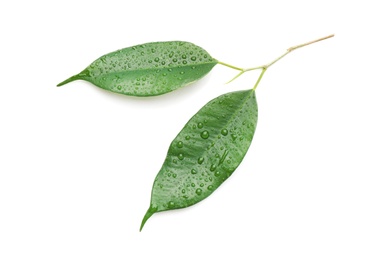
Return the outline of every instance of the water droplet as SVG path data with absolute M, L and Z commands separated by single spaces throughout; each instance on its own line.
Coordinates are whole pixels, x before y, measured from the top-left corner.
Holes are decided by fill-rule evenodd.
M 156 62 L 160 61 L 159 60 L 159 58 L 157 57 L 153 60 Z
M 199 127 L 197 128 L 201 128 L 199 129 L 203 128 L 203 123 L 199 122 L 197 126 Z
M 209 136 L 209 132 L 207 131 L 203 131 L 200 136 L 202 137 L 200 138 L 207 139 Z
M 183 59 L 186 59 L 187 57 L 184 53 L 182 56 Z
M 205 53 L 204 58 L 207 58 L 207 55 Z
M 122 88 L 119 84 L 117 87 L 118 90 L 121 90 Z
M 187 135 L 185 138 L 186 140 L 190 140 L 190 136 Z
M 191 172 L 193 174 L 197 174 L 197 171 L 194 169 L 192 169 Z
M 198 186 L 203 187 L 204 187 L 204 183 L 202 183 Z
M 210 171 L 213 171 L 218 167 L 214 164 L 212 164 L 210 168 Z
M 173 163 L 177 163 L 177 160 L 175 159 L 173 159 Z
M 220 172 L 218 171 L 217 170 L 214 174 L 215 177 L 219 177 L 220 176 Z
M 155 49 L 152 48 L 151 51 L 153 53 L 155 53 Z
M 213 190 L 213 186 L 211 185 L 209 185 L 208 188 L 208 190 Z
M 177 174 L 173 173 L 172 176 L 174 178 L 178 177 L 177 176 Z
M 161 64 L 164 65 L 165 65 L 165 61 L 162 61 Z
M 173 58 L 173 62 L 177 62 L 177 58 Z
M 178 158 L 179 160 L 183 160 L 184 159 L 184 155 L 182 153 L 178 155 Z
M 228 134 L 228 130 L 226 129 L 222 129 L 221 132 L 222 135 L 225 136 Z
M 191 59 L 192 61 L 196 61 L 196 57 L 194 56 L 192 56 Z
M 175 203 L 173 201 L 169 201 L 168 204 L 168 208 L 174 208 L 175 207 Z
M 164 73 L 161 75 L 165 76 L 168 74 Z
M 167 70 L 170 72 L 172 72 L 172 69 L 170 68 Z
M 179 141 L 177 144 L 178 149 L 179 148 L 182 148 L 183 146 L 183 142 Z
M 194 69 L 197 67 L 193 66 L 190 68 Z
M 187 64 L 187 60 L 186 62 L 185 60 L 181 63 L 186 64 Z
M 198 158 L 198 164 L 202 164 L 204 162 L 204 158 L 203 157 L 199 157 L 201 158 Z
M 142 51 L 141 54 L 142 55 L 146 54 Z
M 195 184 L 193 183 L 190 184 L 192 185 L 190 186 L 195 187 Z
M 185 189 L 182 189 L 182 193 L 185 193 L 186 192 Z
M 185 72 L 181 71 L 180 74 L 183 75 L 184 73 Z
M 202 193 L 202 189 L 198 188 L 197 190 L 196 188 L 196 193 L 197 195 L 201 195 Z
M 231 136 L 234 141 L 237 139 L 237 135 L 236 134 L 232 134 Z
M 172 58 L 174 54 L 174 52 L 171 52 L 169 55 L 170 58 Z

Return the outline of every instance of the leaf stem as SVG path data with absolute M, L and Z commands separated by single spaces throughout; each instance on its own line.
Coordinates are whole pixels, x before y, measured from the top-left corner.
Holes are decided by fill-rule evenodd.
M 243 68 L 240 68 L 226 63 L 219 61 L 218 60 L 218 64 L 221 64 L 222 65 L 236 70 L 243 71 Z
M 267 69 L 268 68 L 262 68 L 262 71 L 253 88 L 253 90 L 257 90 L 256 89 L 262 78 Z
M 218 63 L 227 67 L 240 71 L 240 73 L 238 74 L 232 79 L 225 84 L 227 84 L 239 77 L 246 72 L 259 69 L 263 69 L 253 89 L 256 89 L 263 75 L 268 68 L 280 60 L 288 54 L 293 51 L 300 48 L 320 41 L 334 37 L 334 34 L 332 34 L 327 36 L 311 41 L 288 48 L 286 52 L 274 60 L 267 64 L 260 66 L 249 68 L 241 68 L 222 62 L 219 61 Z

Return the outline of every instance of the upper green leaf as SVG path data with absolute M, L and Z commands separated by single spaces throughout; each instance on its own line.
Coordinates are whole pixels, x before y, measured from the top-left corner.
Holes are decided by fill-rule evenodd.
M 163 165 L 156 178 L 153 185 L 151 204 L 142 222 L 141 229 L 149 218 L 156 212 L 187 207 L 197 203 L 207 197 L 223 183 L 234 171 L 242 161 L 251 143 L 256 127 L 258 114 L 255 93 L 253 89 L 243 91 L 233 92 L 217 97 L 208 103 L 192 117 L 172 142 Z
M 80 73 L 58 84 L 60 86 L 75 80 L 81 79 L 88 81 L 101 88 L 117 93 L 134 96 L 151 96 L 160 95 L 169 92 L 193 82 L 201 78 L 205 75 L 216 65 L 218 61 L 211 57 L 205 50 L 200 47 L 188 42 L 176 41 L 168 42 L 153 42 L 126 48 L 107 54 L 94 61 L 93 63 Z

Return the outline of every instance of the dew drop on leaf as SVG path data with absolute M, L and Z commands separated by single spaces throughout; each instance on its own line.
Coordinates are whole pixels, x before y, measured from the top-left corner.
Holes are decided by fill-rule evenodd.
M 197 126 L 199 127 L 197 128 L 201 128 L 199 129 L 203 128 L 203 123 L 199 122 Z
M 168 208 L 174 208 L 175 207 L 175 203 L 173 201 L 169 201 L 168 204 Z
M 221 132 L 222 135 L 225 136 L 228 134 L 228 130 L 226 129 L 222 129 Z
M 183 146 L 183 142 L 179 141 L 177 144 L 178 149 L 179 148 L 182 148 Z
M 197 174 L 197 171 L 194 169 L 192 169 L 191 172 L 193 174 Z
M 202 189 L 198 188 L 197 190 L 196 188 L 196 193 L 197 195 L 201 195 L 202 193 Z
M 204 162 L 204 158 L 203 157 L 199 157 L 201 158 L 198 158 L 198 164 L 202 164 Z
M 209 132 L 207 131 L 203 131 L 201 134 L 201 138 L 206 139 L 209 137 Z

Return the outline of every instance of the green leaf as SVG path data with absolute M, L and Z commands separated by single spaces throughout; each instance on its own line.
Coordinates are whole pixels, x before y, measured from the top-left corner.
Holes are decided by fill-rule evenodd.
M 205 50 L 200 47 L 188 42 L 176 41 L 168 42 L 153 42 L 122 49 L 105 55 L 96 60 L 89 66 L 80 73 L 56 85 L 61 86 L 72 81 L 80 79 L 88 81 L 97 86 L 106 90 L 126 95 L 135 96 L 152 96 L 164 94 L 191 83 L 201 78 L 209 72 L 218 62 L 208 54 Z
M 230 176 L 239 165 L 244 157 L 251 143 L 256 127 L 258 114 L 257 109 L 257 103 L 254 90 L 246 90 L 244 91 L 232 92 L 219 96 L 208 103 L 195 114 L 171 143 L 165 161 L 154 182 L 150 206 L 143 219 L 140 230 L 142 229 L 145 223 L 154 213 L 174 209 L 183 208 L 196 204 L 210 195 Z

